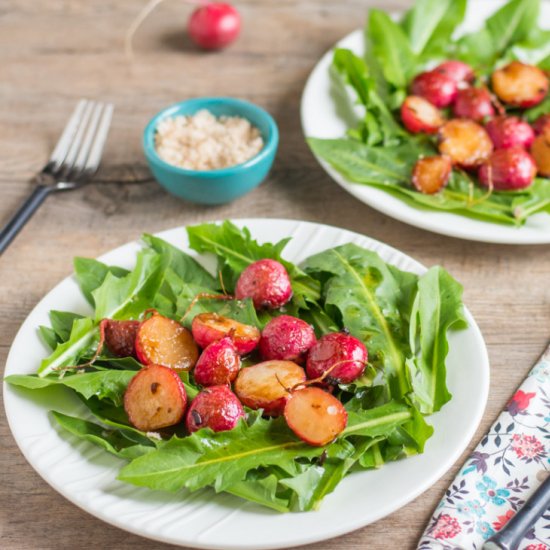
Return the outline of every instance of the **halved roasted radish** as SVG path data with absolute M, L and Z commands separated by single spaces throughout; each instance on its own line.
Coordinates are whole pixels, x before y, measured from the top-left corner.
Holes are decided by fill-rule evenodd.
M 290 395 L 288 390 L 306 381 L 306 375 L 303 368 L 291 361 L 283 361 L 273 360 L 260 363 L 240 370 L 234 385 L 235 392 L 243 404 L 253 409 L 263 409 L 266 415 L 275 416 L 282 414 L 286 402 Z
M 434 156 L 430 157 L 424 157 L 418 160 L 415 165 L 412 172 L 412 182 L 415 188 L 419 191 L 426 194 L 434 194 L 444 187 L 448 181 L 452 171 L 452 164 L 450 158 L 445 156 Z
M 550 113 L 548 114 L 544 114 L 538 117 L 536 121 L 532 125 L 536 135 L 543 134 L 546 130 L 546 129 L 550 130 Z
M 513 61 L 492 74 L 491 81 L 493 90 L 500 100 L 510 105 L 525 108 L 531 107 L 541 102 L 547 94 L 549 86 L 549 82 L 548 78 L 544 72 L 536 66 L 522 63 L 518 61 Z
M 245 413 L 241 403 L 235 394 L 225 385 L 219 386 L 212 386 L 201 391 L 192 401 L 187 414 L 186 423 L 188 431 L 192 433 L 202 428 L 209 428 L 216 432 L 231 430 L 235 427 L 240 418 L 244 417 Z
M 130 357 L 135 355 L 135 342 L 137 333 L 140 325 L 140 321 L 130 320 L 126 320 L 122 321 L 110 319 L 103 319 L 100 324 L 100 330 L 103 332 L 105 344 L 111 353 L 118 357 Z
M 241 360 L 233 340 L 227 336 L 218 341 L 213 342 L 206 347 L 200 356 L 194 368 L 194 378 L 197 383 L 203 386 L 215 386 L 225 384 L 229 385 L 236 377 L 241 365 Z
M 181 421 L 184 415 L 187 401 L 187 397 L 183 383 L 175 371 L 167 367 L 159 365 L 150 365 L 141 369 L 130 381 L 124 395 L 124 408 L 131 424 L 139 430 L 147 432 L 174 425 Z
M 449 157 L 454 164 L 459 165 L 465 168 L 472 168 L 480 165 L 488 159 L 493 149 L 493 144 L 486 130 L 480 124 L 468 119 L 454 119 L 449 121 L 440 128 L 439 133 L 439 150 L 441 154 Z
M 197 346 L 190 332 L 178 322 L 158 314 L 154 315 L 142 322 L 137 333 L 135 346 L 138 360 L 144 364 L 159 364 L 177 370 L 189 370 L 195 365 L 199 354 Z
M 253 326 L 244 324 L 232 319 L 213 313 L 203 313 L 195 316 L 192 322 L 192 333 L 195 340 L 201 348 L 205 348 L 210 344 L 227 336 L 231 337 L 237 349 L 238 353 L 242 355 L 249 353 L 256 348 L 260 339 L 260 330 Z
M 444 124 L 445 119 L 439 110 L 427 100 L 419 96 L 408 96 L 403 103 L 401 107 L 401 118 L 404 125 L 411 133 L 436 133 L 439 128 Z
M 538 174 L 544 177 L 550 177 L 550 125 L 546 127 L 543 133 L 537 136 L 532 145 L 530 151 L 536 163 Z
M 335 397 L 329 393 L 317 387 L 307 387 L 293 391 L 284 408 L 284 416 L 289 427 L 300 439 L 312 446 L 324 446 L 334 440 L 345 428 L 347 424 L 347 413 L 342 403 Z

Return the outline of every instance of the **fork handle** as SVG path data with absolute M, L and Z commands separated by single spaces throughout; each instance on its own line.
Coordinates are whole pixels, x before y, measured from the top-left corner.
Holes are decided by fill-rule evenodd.
M 29 196 L 9 221 L 0 232 L 0 255 L 6 250 L 8 246 L 45 199 L 55 189 L 44 185 L 38 185 Z

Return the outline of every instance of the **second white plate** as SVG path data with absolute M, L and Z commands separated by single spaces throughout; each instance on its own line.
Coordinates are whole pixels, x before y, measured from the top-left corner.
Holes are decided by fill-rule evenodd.
M 467 446 L 479 423 L 486 404 L 489 384 L 489 362 L 483 338 L 471 314 L 466 309 L 467 329 L 450 334 L 447 364 L 449 388 L 454 397 L 441 411 L 428 419 L 435 429 L 434 435 L 427 443 L 424 454 L 389 464 L 378 470 L 356 473 L 343 480 L 316 512 L 279 514 L 234 497 L 205 490 L 190 494 L 184 491 L 172 494 L 127 485 L 115 479 L 123 462 L 90 443 L 81 441 L 56 429 L 47 414 L 52 409 L 75 415 L 82 406 L 79 400 L 61 391 L 53 396 L 49 393 L 32 393 L 4 384 L 4 400 L 10 428 L 23 454 L 36 471 L 56 490 L 78 506 L 104 521 L 139 535 L 164 542 L 196 548 L 227 550 L 237 549 L 264 550 L 307 544 L 341 535 L 384 517 L 406 504 L 427 489 L 450 468 Z M 287 220 L 251 219 L 236 221 L 239 226 L 246 225 L 259 242 L 272 242 L 288 236 L 293 238 L 283 253 L 285 258 L 297 263 L 322 250 L 349 242 L 378 252 L 384 260 L 404 270 L 423 274 L 425 268 L 410 257 L 379 242 L 349 231 L 317 224 Z M 37 335 L 37 326 L 48 323 L 48 311 L 54 309 L 89 314 L 90 310 L 73 277 L 69 277 L 56 286 L 32 311 L 19 330 L 8 357 L 5 375 L 34 373 L 47 351 Z M 140 244 L 133 242 L 112 251 L 100 258 L 104 262 L 132 268 Z M 178 247 L 188 251 L 187 235 L 183 227 L 162 232 L 158 235 Z
M 362 202 L 389 216 L 417 227 L 437 233 L 469 240 L 495 243 L 518 244 L 543 244 L 550 243 L 550 214 L 540 213 L 530 217 L 523 227 L 515 227 L 474 220 L 456 214 L 418 209 L 383 191 L 369 186 L 350 182 L 342 175 L 321 159 L 317 158 L 324 170 L 343 188 Z M 324 55 L 313 70 L 305 86 L 301 102 L 301 117 L 303 132 L 306 137 L 329 138 L 339 138 L 345 135 L 348 126 L 343 117 L 338 93 L 334 88 L 329 73 L 332 57 L 332 50 Z M 462 28 L 466 31 L 473 31 L 503 2 L 490 0 L 485 2 L 469 2 L 466 17 Z M 361 56 L 365 50 L 363 29 L 352 32 L 334 46 L 347 48 Z M 541 6 L 540 22 L 550 23 L 550 2 L 543 2 Z

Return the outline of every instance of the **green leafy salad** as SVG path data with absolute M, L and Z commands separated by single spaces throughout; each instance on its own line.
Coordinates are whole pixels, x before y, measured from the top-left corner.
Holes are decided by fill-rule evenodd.
M 247 230 L 227 221 L 220 224 L 203 224 L 187 228 L 190 246 L 201 259 L 217 258 L 217 273 L 208 272 L 196 259 L 159 238 L 147 234 L 131 271 L 89 259 L 75 258 L 75 278 L 95 313 L 90 317 L 63 311 L 50 311 L 51 326 L 40 326 L 39 333 L 52 351 L 33 375 L 12 375 L 5 378 L 9 384 L 37 391 L 62 386 L 82 401 L 79 417 L 50 411 L 60 429 L 89 442 L 122 459 L 118 480 L 157 490 L 191 492 L 205 487 L 235 495 L 280 512 L 314 510 L 348 473 L 382 467 L 386 462 L 421 453 L 433 430 L 425 418 L 440 409 L 452 398 L 446 384 L 447 331 L 465 328 L 461 287 L 443 268 L 433 267 L 420 276 L 385 263 L 377 253 L 348 243 L 305 258 L 299 267 L 281 257 L 288 238 L 273 244 L 259 244 Z M 327 367 L 327 348 L 338 359 Z M 302 331 L 290 341 L 290 328 Z M 270 286 L 276 270 L 278 284 Z M 300 353 L 288 355 L 297 344 Z M 215 378 L 223 371 L 228 378 Z
M 360 55 L 346 48 L 335 48 L 330 76 L 344 95 L 348 108 L 356 104 L 358 124 L 339 139 L 307 138 L 315 155 L 326 162 L 349 181 L 383 190 L 417 208 L 452 212 L 484 221 L 520 226 L 534 213 L 550 211 L 550 97 L 548 93 L 548 78 L 550 70 L 550 31 L 539 27 L 540 0 L 510 0 L 488 18 L 478 30 L 466 34 L 457 30 L 465 15 L 468 0 L 417 0 L 414 6 L 397 21 L 381 10 L 370 9 L 364 31 L 365 53 Z

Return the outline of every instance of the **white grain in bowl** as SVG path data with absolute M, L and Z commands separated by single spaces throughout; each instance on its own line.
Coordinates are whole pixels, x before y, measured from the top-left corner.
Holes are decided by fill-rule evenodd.
M 208 111 L 203 109 L 191 116 L 179 116 L 163 119 L 157 126 L 155 136 L 155 143 L 156 151 L 160 158 L 171 165 L 191 170 L 212 170 L 224 168 L 243 163 L 259 153 L 263 147 L 264 143 L 259 130 L 246 119 L 238 116 L 222 116 L 218 118 Z

